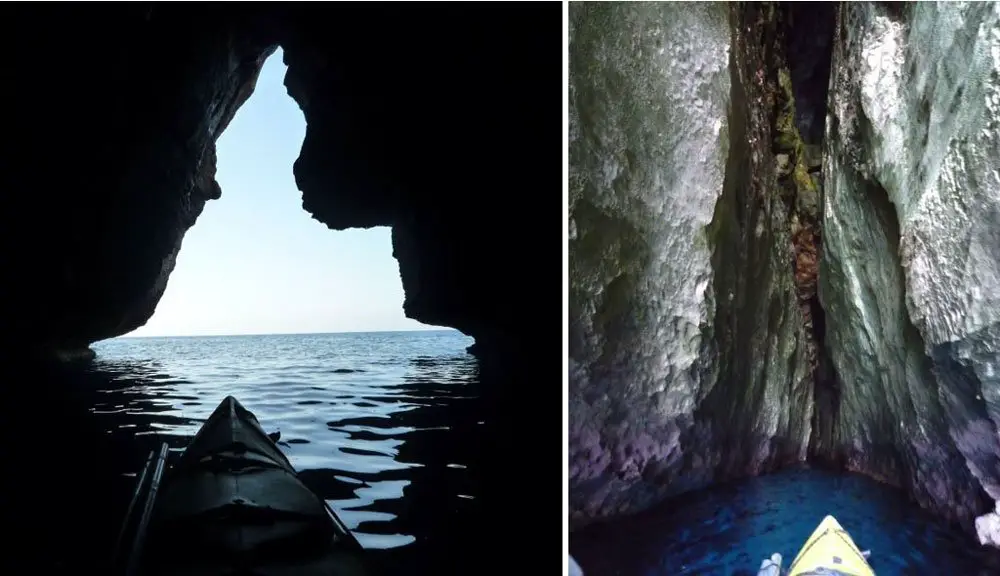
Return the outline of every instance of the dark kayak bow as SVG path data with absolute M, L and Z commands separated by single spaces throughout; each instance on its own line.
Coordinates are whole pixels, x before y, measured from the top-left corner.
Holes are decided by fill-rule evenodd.
M 363 548 L 327 504 L 301 482 L 291 464 L 272 439 L 262 429 L 255 416 L 230 395 L 221 402 L 171 469 L 163 472 L 166 450 L 146 465 L 154 465 L 152 475 L 143 471 L 122 534 L 134 533 L 134 538 L 121 538 L 130 551 L 117 566 L 117 573 L 127 576 L 368 576 L 362 561 Z

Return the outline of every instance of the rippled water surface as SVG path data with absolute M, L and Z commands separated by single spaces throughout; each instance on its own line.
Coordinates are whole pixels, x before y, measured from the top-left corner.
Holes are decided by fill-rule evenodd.
M 267 432 L 281 431 L 280 446 L 309 486 L 323 496 L 364 545 L 374 553 L 410 563 L 422 555 L 442 554 L 476 514 L 477 488 L 475 459 L 480 423 L 476 360 L 464 351 L 473 340 L 453 331 L 347 334 L 113 339 L 94 346 L 99 358 L 87 369 L 49 375 L 44 383 L 19 393 L 30 397 L 19 401 L 48 406 L 58 443 L 48 458 L 39 457 L 45 419 L 19 426 L 35 449 L 29 450 L 48 478 L 66 471 L 62 487 L 50 491 L 78 504 L 45 504 L 44 508 L 74 519 L 49 531 L 66 535 L 67 525 L 110 532 L 127 499 L 145 454 L 163 440 L 178 454 L 222 399 L 231 393 L 256 415 Z M 59 559 L 65 567 L 81 560 L 69 551 Z M 60 467 L 58 452 L 68 450 L 66 467 Z
M 834 515 L 861 548 L 871 550 L 871 564 L 878 576 L 915 575 L 983 576 L 1000 574 L 997 555 L 976 545 L 968 535 L 940 525 L 896 491 L 860 475 L 828 473 L 816 470 L 790 470 L 692 494 L 650 512 L 608 524 L 592 526 L 571 535 L 570 548 L 587 576 L 734 575 L 755 575 L 761 561 L 775 552 L 781 553 L 787 566 L 826 513 Z

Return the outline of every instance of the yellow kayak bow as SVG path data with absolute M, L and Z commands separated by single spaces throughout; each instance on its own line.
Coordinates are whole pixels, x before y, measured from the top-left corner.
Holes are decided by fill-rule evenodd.
M 788 576 L 807 576 L 811 574 L 841 574 L 845 576 L 876 576 L 861 551 L 844 529 L 833 516 L 827 515 L 808 539 L 790 566 Z

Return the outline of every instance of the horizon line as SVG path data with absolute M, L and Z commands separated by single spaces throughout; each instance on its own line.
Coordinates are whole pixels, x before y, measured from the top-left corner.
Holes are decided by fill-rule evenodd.
M 368 334 L 410 332 L 431 332 L 454 331 L 467 336 L 458 329 L 449 327 L 427 327 L 423 328 L 408 328 L 389 330 L 350 330 L 303 332 L 278 332 L 256 333 L 224 334 L 187 334 L 133 335 L 128 334 L 105 339 L 101 341 L 121 339 L 166 338 L 217 338 L 251 336 L 296 336 L 319 335 L 354 334 Z

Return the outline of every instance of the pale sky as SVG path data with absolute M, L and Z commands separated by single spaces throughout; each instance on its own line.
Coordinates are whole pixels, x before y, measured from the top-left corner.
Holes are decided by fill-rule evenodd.
M 406 330 L 433 328 L 405 318 L 402 310 L 403 294 L 397 261 L 393 258 L 389 227 L 362 230 L 332 231 L 305 212 L 291 171 L 305 134 L 305 117 L 283 87 L 285 68 L 280 49 L 266 61 L 252 97 L 242 106 L 218 141 L 217 179 L 222 189 L 222 199 L 209 201 L 194 227 L 187 232 L 165 292 L 151 320 L 128 336 L 213 335 Z

